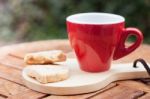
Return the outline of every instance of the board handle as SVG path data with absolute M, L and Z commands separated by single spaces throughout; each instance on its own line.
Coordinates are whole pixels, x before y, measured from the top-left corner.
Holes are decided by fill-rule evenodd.
M 133 64 L 134 69 L 135 68 L 139 67 L 137 65 L 138 62 L 142 63 L 142 64 L 146 70 L 150 77 L 150 69 L 148 65 L 144 59 L 140 58 L 138 59 L 136 59 Z

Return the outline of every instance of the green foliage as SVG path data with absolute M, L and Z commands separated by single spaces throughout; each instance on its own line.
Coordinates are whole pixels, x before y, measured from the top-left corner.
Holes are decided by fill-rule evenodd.
M 126 19 L 126 26 L 135 27 L 139 28 L 144 34 L 145 40 L 145 42 L 150 43 L 150 0 L 22 0 L 21 7 L 20 5 L 21 10 L 15 13 L 16 17 L 14 18 L 17 19 L 23 17 L 25 17 L 26 21 L 29 23 L 29 27 L 27 29 L 26 34 L 24 37 L 25 40 L 31 40 L 46 39 L 61 38 L 65 38 L 67 37 L 65 21 L 65 18 L 69 15 L 77 13 L 86 12 L 102 12 L 113 13 L 121 15 L 125 17 Z

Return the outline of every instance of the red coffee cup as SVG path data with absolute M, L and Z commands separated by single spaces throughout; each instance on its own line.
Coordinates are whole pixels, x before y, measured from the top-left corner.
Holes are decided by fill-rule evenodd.
M 67 18 L 67 27 L 68 35 L 71 45 L 73 48 L 76 54 L 81 69 L 85 71 L 92 72 L 100 72 L 108 70 L 110 68 L 111 62 L 112 60 L 116 60 L 127 55 L 136 49 L 141 43 L 143 39 L 143 35 L 142 35 L 141 31 L 135 28 L 125 28 L 125 20 L 123 16 L 113 14 L 105 13 L 78 13 L 80 14 L 75 14 L 68 17 Z M 127 47 L 125 46 L 125 42 L 127 38 L 132 35 L 135 36 L 136 40 L 131 46 Z

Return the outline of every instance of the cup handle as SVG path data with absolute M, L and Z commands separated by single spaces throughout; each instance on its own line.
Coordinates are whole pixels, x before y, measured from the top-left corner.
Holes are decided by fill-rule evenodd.
M 118 43 L 119 43 L 117 46 L 117 47 L 114 53 L 113 59 L 116 60 L 125 56 L 133 51 L 138 47 L 139 47 L 143 40 L 143 36 L 140 30 L 139 30 L 135 28 L 127 28 L 125 29 L 124 29 L 122 34 Z M 130 46 L 127 48 L 126 49 L 125 43 L 126 39 L 130 36 L 132 35 L 136 37 L 136 41 Z

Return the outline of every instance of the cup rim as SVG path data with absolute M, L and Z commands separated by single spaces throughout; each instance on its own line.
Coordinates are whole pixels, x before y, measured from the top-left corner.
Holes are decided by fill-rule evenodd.
M 115 24 L 121 23 L 125 21 L 125 18 L 123 16 L 115 14 L 109 13 L 94 12 L 89 12 L 87 13 L 79 13 L 71 15 L 66 18 L 66 21 L 69 22 L 79 24 L 83 24 L 96 25 Z M 96 18 L 99 18 L 99 20 L 96 20 Z M 89 18 L 92 17 L 94 18 Z M 95 21 L 92 21 L 93 20 Z

